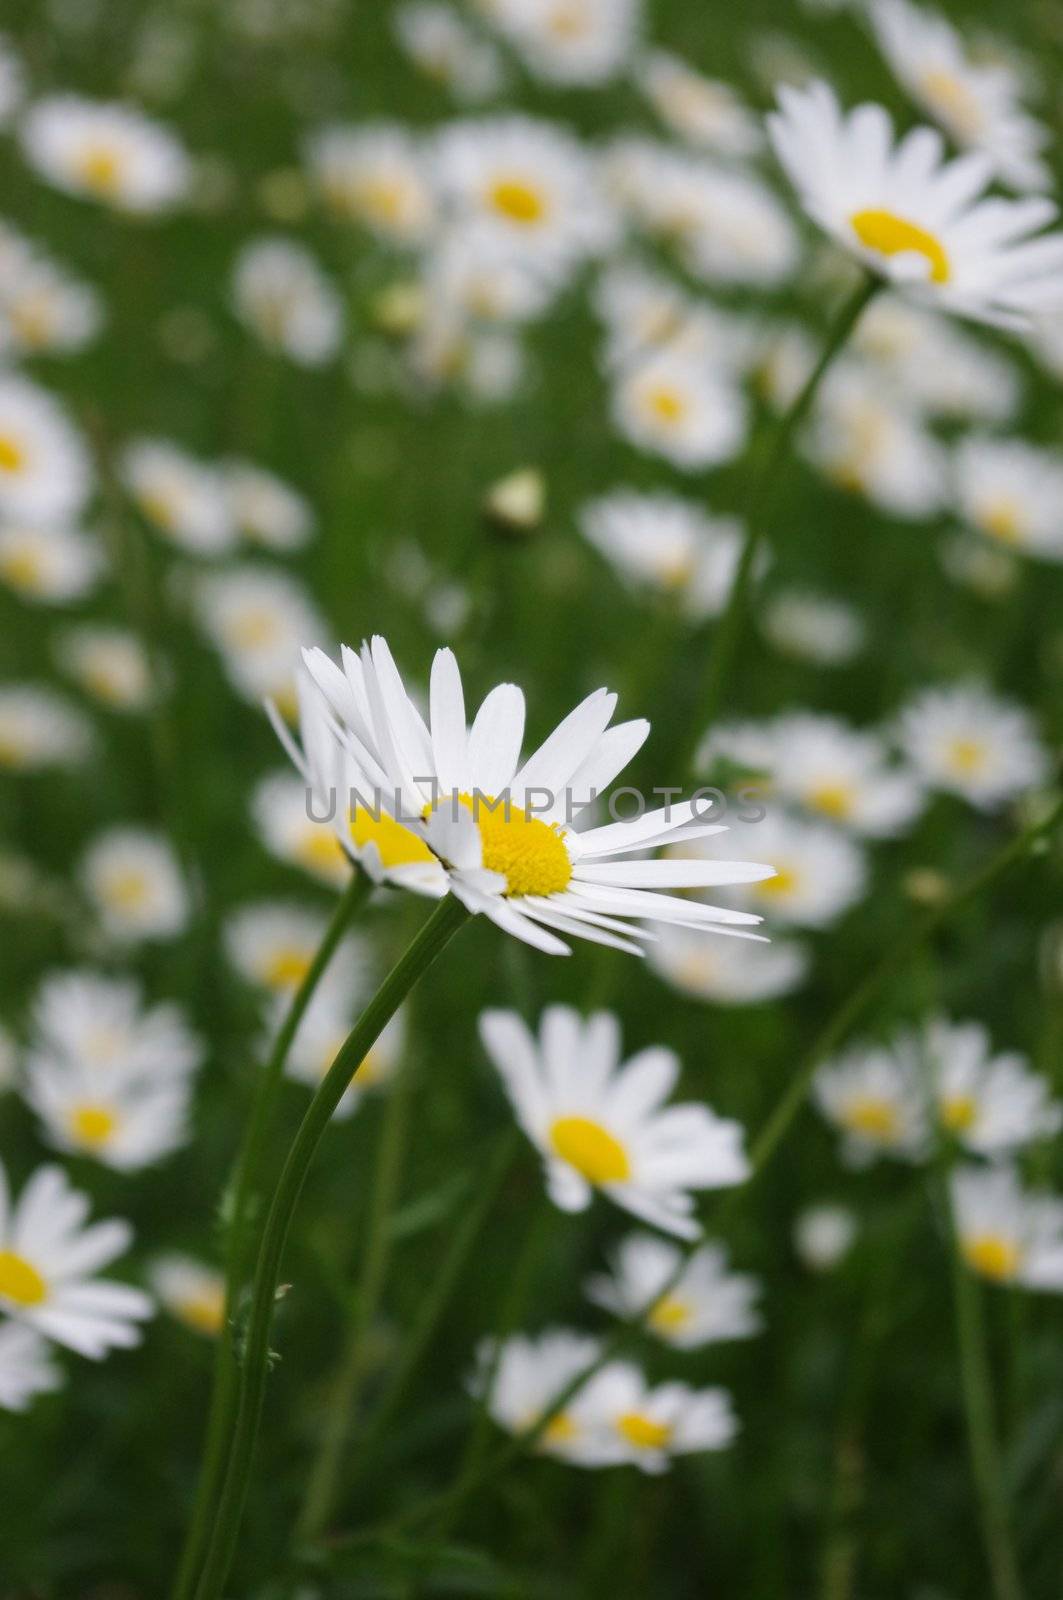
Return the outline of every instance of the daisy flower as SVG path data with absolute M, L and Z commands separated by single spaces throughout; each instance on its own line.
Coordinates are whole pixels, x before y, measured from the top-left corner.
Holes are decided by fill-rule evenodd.
M 1020 439 L 969 437 L 959 444 L 955 461 L 955 486 L 959 512 L 969 526 L 1012 551 L 1063 563 L 1063 453 L 1043 449 Z
M 194 589 L 193 602 L 198 622 L 222 656 L 228 677 L 237 693 L 255 705 L 271 698 L 288 717 L 297 714 L 296 678 L 301 648 L 327 632 L 323 619 L 303 586 L 281 568 L 248 564 L 229 566 L 226 571 L 203 576 Z
M 771 875 L 771 869 L 751 862 L 623 860 L 661 846 L 726 830 L 698 819 L 697 803 L 668 806 L 580 832 L 572 824 L 594 795 L 601 794 L 641 747 L 650 729 L 645 720 L 610 726 L 618 697 L 601 688 L 582 701 L 527 760 L 522 762 L 524 696 L 514 684 L 500 684 L 487 696 L 469 728 L 460 671 L 451 650 L 439 650 L 432 665 L 429 728 L 409 698 L 385 641 L 378 637 L 359 654 L 345 648 L 342 669 L 320 650 L 306 652 L 305 663 L 336 717 L 351 771 L 362 770 L 354 813 L 376 803 L 376 817 L 399 810 L 406 830 L 419 836 L 446 869 L 445 884 L 471 912 L 487 914 L 502 929 L 551 954 L 568 953 L 557 933 L 575 935 L 633 952 L 639 949 L 628 919 L 653 919 L 735 931 L 760 921 L 755 915 L 701 904 L 657 891 L 756 881 Z
M 300 1023 L 285 1066 L 286 1076 L 315 1090 L 331 1066 L 354 1025 L 359 1011 L 372 992 L 367 985 L 340 988 L 334 983 L 316 991 Z M 368 1054 L 357 1066 L 334 1114 L 340 1120 L 347 1118 L 356 1110 L 366 1092 L 384 1087 L 392 1081 L 402 1061 L 406 1036 L 405 1016 L 400 1010 L 387 1024 Z
M 266 849 L 276 858 L 307 872 L 330 887 L 340 888 L 348 881 L 351 869 L 351 858 L 333 827 L 327 822 L 314 820 L 308 800 L 308 786 L 300 777 L 285 771 L 267 776 L 257 785 L 252 797 L 251 808 L 259 835 Z
M 435 200 L 422 147 L 400 123 L 381 122 L 352 125 L 333 124 L 318 131 L 307 144 L 306 155 L 312 180 L 333 213 L 368 228 L 384 242 L 399 247 L 418 247 L 427 241 L 435 224 Z
M 764 600 L 760 629 L 773 648 L 782 654 L 822 667 L 842 667 L 861 653 L 866 641 L 866 628 L 860 613 L 844 601 L 807 589 L 790 588 L 778 591 Z
M 1011 1167 L 979 1167 L 960 1168 L 951 1174 L 950 1185 L 954 1224 L 959 1247 L 965 1262 L 974 1272 L 994 1282 L 1053 1292 L 1063 1291 L 1063 1199 L 1025 1190 Z
M 657 939 L 647 946 L 647 961 L 654 971 L 674 988 L 690 998 L 722 1005 L 762 1004 L 793 992 L 805 982 L 812 963 L 806 946 L 794 940 L 736 944 L 729 941 L 706 941 L 695 929 L 666 925 L 659 930 Z
M 50 1345 L 32 1328 L 16 1321 L 0 1322 L 0 1408 L 13 1412 L 23 1412 L 37 1395 L 58 1390 L 63 1384 L 63 1374 L 52 1358 Z
M 313 513 L 307 501 L 287 484 L 270 472 L 245 461 L 231 460 L 223 464 L 223 485 L 231 522 L 247 541 L 282 554 L 292 552 L 305 547 L 313 530 Z
M 916 1054 L 880 1046 L 856 1046 L 817 1069 L 813 1084 L 813 1100 L 822 1115 L 843 1135 L 843 1155 L 852 1166 L 865 1166 L 882 1155 L 914 1162 L 926 1155 L 929 1133 L 926 1100 Z
M 93 101 L 69 93 L 37 100 L 23 119 L 20 135 L 24 156 L 37 173 L 52 185 L 69 194 L 98 201 L 129 213 L 150 214 L 168 210 L 185 197 L 190 181 L 190 162 L 180 142 L 165 128 L 132 106 Z
M 769 133 L 778 158 L 812 219 L 863 264 L 925 304 L 1007 328 L 1022 329 L 1033 312 L 1059 301 L 1059 277 L 1063 262 L 1063 235 L 1040 232 L 1057 212 L 1048 200 L 1007 201 L 983 196 L 993 168 L 990 159 L 979 151 L 945 162 L 939 133 L 918 127 L 895 145 L 892 121 L 881 106 L 864 103 L 846 116 L 829 86 L 818 81 L 806 87 L 779 90 L 780 111 L 768 118 Z
M 599 1340 L 565 1329 L 550 1329 L 534 1338 L 515 1334 L 498 1346 L 493 1340 L 483 1341 L 477 1352 L 477 1367 L 469 1383 L 473 1393 L 485 1399 L 487 1412 L 498 1426 L 513 1436 L 530 1430 L 574 1379 L 589 1368 L 602 1353 Z M 576 1465 L 588 1467 L 602 1465 L 603 1446 L 597 1430 L 598 1415 L 587 1385 L 549 1423 L 535 1444 L 536 1451 Z
M 883 388 L 881 377 L 870 369 L 849 360 L 831 370 L 816 397 L 811 425 L 804 436 L 803 448 L 814 465 L 839 488 L 862 495 L 889 515 L 913 520 L 931 517 L 942 508 L 948 492 L 948 459 L 943 448 L 909 406 Z
M 529 71 L 544 82 L 561 86 L 599 86 L 622 72 L 634 52 L 641 17 L 641 0 L 495 0 L 491 12 L 491 21 L 519 53 Z
M 80 872 L 82 884 L 107 933 L 114 940 L 124 943 L 173 938 L 184 931 L 189 917 L 189 900 L 176 856 L 164 837 L 145 828 L 118 826 L 99 836 L 83 857 Z
M 222 1330 L 225 1312 L 225 1281 L 222 1273 L 185 1254 L 170 1253 L 158 1257 L 151 1263 L 148 1276 L 152 1291 L 163 1308 L 177 1320 L 193 1331 L 213 1338 Z
M 431 0 L 409 0 L 397 8 L 394 18 L 395 35 L 410 60 L 429 78 L 447 89 L 462 101 L 471 103 L 489 99 L 504 87 L 505 75 L 500 57 L 494 46 L 471 30 L 452 6 Z
M 103 554 L 94 537 L 73 529 L 58 529 L 13 522 L 0 526 L 0 581 L 23 601 L 62 606 L 81 599 L 92 591 L 104 567 Z
M 668 1471 L 674 1457 L 726 1448 L 735 1438 L 738 1427 L 729 1393 L 719 1387 L 697 1390 L 682 1382 L 667 1382 L 652 1387 L 638 1367 L 630 1362 L 612 1361 L 587 1385 L 587 1408 L 602 1433 L 608 1464 L 630 1464 L 651 1475 Z
M 140 1342 L 138 1323 L 152 1316 L 154 1307 L 146 1294 L 132 1287 L 96 1277 L 96 1273 L 129 1247 L 133 1231 L 127 1222 L 115 1219 L 84 1226 L 89 1213 L 89 1198 L 71 1186 L 62 1170 L 53 1164 L 39 1167 L 27 1182 L 18 1201 L 11 1203 L 5 1170 L 0 1163 L 0 1309 L 50 1339 L 92 1359 L 101 1359 L 110 1348 L 129 1348 Z
M 870 18 L 881 49 L 899 81 L 923 111 L 933 118 L 960 147 L 980 151 L 987 157 L 996 176 L 1009 187 L 1021 191 L 1050 189 L 1052 173 L 1040 154 L 1050 141 L 1050 131 L 1026 113 L 1020 102 L 1021 84 L 1017 74 L 1001 61 L 979 63 L 971 58 L 958 31 L 940 14 L 902 0 L 872 0 Z
M 109 709 L 129 713 L 142 712 L 151 701 L 152 687 L 150 666 L 143 647 L 135 636 L 121 629 L 87 625 L 67 630 L 56 639 L 56 654 L 61 668 L 91 696 Z
M 746 828 L 755 827 L 756 849 L 773 867 L 773 873 L 730 892 L 742 904 L 779 923 L 806 928 L 825 928 L 832 924 L 862 898 L 868 888 L 866 855 L 858 843 L 829 824 L 799 817 L 774 808 L 757 824 L 745 824 Z M 720 844 L 722 854 L 741 856 L 746 846 L 746 838 L 732 830 Z M 699 859 L 701 846 L 697 843 L 678 845 L 676 854 Z
M 748 407 L 730 375 L 710 367 L 684 352 L 665 349 L 614 377 L 610 402 L 611 419 L 621 437 L 642 451 L 659 456 L 685 472 L 696 472 L 734 457 L 744 446 L 748 430 Z
M 968 1152 L 993 1157 L 1009 1154 L 1038 1140 L 1051 1137 L 1063 1124 L 1063 1106 L 1051 1099 L 1049 1083 L 1031 1069 L 1023 1056 L 1014 1052 L 994 1054 L 987 1030 L 977 1022 L 953 1023 L 941 1018 L 929 1022 L 919 1046 L 931 1068 L 934 1100 L 940 1123 Z
M 923 690 L 901 713 L 898 729 L 899 744 L 921 780 L 930 788 L 954 794 L 983 810 L 995 810 L 1046 779 L 1048 759 L 1030 715 L 1021 707 L 994 695 L 978 683 L 963 683 Z
M 225 950 L 236 971 L 250 985 L 283 996 L 290 996 L 303 982 L 325 934 L 328 918 L 318 911 L 285 901 L 264 901 L 247 905 L 227 918 L 223 931 Z M 353 940 L 347 939 L 334 956 L 324 983 L 339 989 L 348 988 L 356 980 L 361 962 L 359 948 Z
M 584 505 L 578 521 L 585 536 L 627 581 L 675 595 L 684 613 L 695 620 L 720 614 L 726 604 L 740 556 L 743 534 L 737 518 L 708 516 L 699 505 L 665 493 L 646 494 L 623 488 Z
M 92 477 L 88 455 L 80 436 L 51 394 L 27 379 L 9 371 L 0 375 L 0 517 L 10 521 L 56 524 L 78 515 L 90 493 Z
M 760 120 L 729 83 L 704 76 L 679 57 L 665 51 L 655 50 L 646 54 L 638 64 L 636 74 L 639 87 L 657 115 L 671 133 L 690 144 L 730 158 L 742 159 L 757 155 L 763 146 L 764 138 Z
M 930 419 L 1004 424 L 1013 417 L 1022 399 L 1022 385 L 1014 363 L 939 313 L 915 305 L 896 295 L 881 294 L 867 307 L 851 337 L 852 351 L 885 377 L 900 400 Z
M 49 1142 L 60 1151 L 89 1157 L 117 1171 L 136 1171 L 153 1164 L 180 1147 L 187 1140 L 190 1092 L 187 1080 L 165 1076 L 154 1082 L 140 1074 L 111 1066 L 103 1073 L 89 1063 L 52 1057 L 37 1052 L 27 1067 L 24 1090 L 26 1102 L 42 1121 Z
M 799 1258 L 806 1267 L 815 1272 L 827 1272 L 839 1265 L 849 1252 L 854 1242 L 858 1229 L 857 1219 L 852 1209 L 840 1204 L 827 1202 L 809 1206 L 799 1213 L 794 1223 L 793 1236 L 794 1247 Z
M 593 307 L 606 328 L 605 365 L 609 371 L 622 374 L 629 364 L 659 352 L 679 352 L 720 370 L 741 375 L 752 360 L 755 346 L 745 321 L 687 293 L 668 276 L 622 260 L 605 268 L 598 278 L 593 291 Z
M 645 1322 L 648 1329 L 665 1343 L 678 1349 L 696 1349 L 711 1343 L 747 1338 L 757 1333 L 762 1325 L 755 1303 L 760 1294 L 760 1284 L 750 1275 L 730 1272 L 726 1248 L 707 1242 L 687 1257 L 676 1246 L 653 1235 L 639 1233 L 627 1236 L 615 1250 L 610 1274 L 592 1276 L 584 1286 L 589 1299 L 625 1321 L 635 1318 L 647 1305 L 657 1301 Z
M 222 477 L 215 467 L 204 465 L 168 440 L 143 438 L 134 441 L 123 450 L 120 469 L 125 486 L 146 520 L 170 542 L 190 554 L 214 556 L 226 553 L 234 544 L 234 529 Z
M 838 717 L 804 711 L 778 716 L 767 729 L 773 751 L 768 766 L 773 793 L 869 838 L 893 837 L 910 827 L 923 807 L 923 792 L 913 776 L 891 760 L 886 739 L 872 732 L 858 731 Z
M 89 1069 L 102 1084 L 111 1076 L 154 1083 L 180 1081 L 192 1075 L 202 1059 L 203 1045 L 190 1031 L 181 1010 L 171 1002 L 146 1006 L 141 986 L 133 979 L 107 977 L 91 971 L 75 970 L 53 973 L 43 980 L 33 1002 L 28 1060 L 31 1069 L 44 1062 Z
M 94 744 L 91 726 L 82 714 L 48 688 L 29 684 L 0 686 L 0 771 L 35 771 L 46 767 L 78 765 L 90 756 Z
M 263 237 L 248 243 L 239 253 L 232 272 L 232 299 L 237 316 L 268 348 L 307 368 L 324 365 L 336 356 L 343 341 L 344 309 L 341 297 L 307 250 L 301 245 L 281 237 Z
M 102 303 L 96 291 L 73 277 L 15 232 L 0 223 L 0 351 L 16 356 L 69 353 L 83 348 L 98 331 L 103 318 Z
M 654 1046 L 621 1063 L 619 1023 L 614 1015 L 600 1011 L 585 1021 L 573 1009 L 555 1004 L 543 1012 L 538 1040 L 514 1012 L 488 1010 L 480 1018 L 481 1040 L 501 1076 L 521 1127 L 543 1156 L 548 1194 L 558 1208 L 573 1212 L 587 1208 L 596 1189 L 644 1221 L 687 1239 L 700 1237 L 691 1190 L 727 1187 L 743 1182 L 749 1172 L 739 1123 L 720 1118 L 700 1102 L 664 1106 L 679 1076 L 679 1062 L 671 1050 Z

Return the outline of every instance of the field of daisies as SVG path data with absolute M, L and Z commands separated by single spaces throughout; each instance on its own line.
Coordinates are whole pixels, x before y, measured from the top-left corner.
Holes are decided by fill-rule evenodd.
M 1063 16 L 1043 0 L 745 0 L 175 0 L 9 0 L 0 51 L 0 1600 L 1047 1600 L 1058 1595 L 1063 1549 L 1063 350 Z

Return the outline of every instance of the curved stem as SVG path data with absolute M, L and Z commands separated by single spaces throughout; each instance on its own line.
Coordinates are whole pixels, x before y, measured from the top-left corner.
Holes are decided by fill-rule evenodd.
M 205 1545 L 209 1514 L 220 1493 L 225 1456 L 225 1441 L 231 1428 L 237 1394 L 234 1323 L 247 1270 L 247 1232 L 258 1198 L 258 1179 L 273 1111 L 291 1044 L 319 982 L 329 964 L 352 917 L 372 892 L 372 880 L 356 869 L 341 895 L 317 952 L 280 1025 L 268 1057 L 258 1076 L 252 1109 L 221 1207 L 228 1216 L 229 1233 L 226 1260 L 225 1312 L 216 1343 L 211 1391 L 202 1460 L 191 1520 L 172 1591 L 172 1600 L 189 1600 Z
M 864 310 L 881 285 L 878 279 L 865 277 L 846 301 L 829 333 L 817 363 L 796 398 L 778 420 L 763 452 L 763 460 L 754 471 L 755 492 L 748 511 L 745 539 L 725 611 L 714 626 L 700 697 L 688 724 L 690 730 L 681 763 L 682 771 L 689 767 L 696 744 L 715 720 L 723 688 L 745 622 L 760 549 L 768 536 L 771 505 L 779 490 L 781 473 L 797 433 L 809 411 L 822 380 L 844 346 Z
M 360 1016 L 314 1095 L 293 1140 L 281 1172 L 262 1234 L 253 1286 L 237 1416 L 227 1443 L 226 1473 L 196 1594 L 197 1600 L 219 1600 L 230 1567 L 246 1497 L 270 1358 L 269 1341 L 282 1257 L 289 1229 L 310 1164 L 334 1111 L 356 1071 L 403 1000 L 470 915 L 452 896 L 441 901 Z

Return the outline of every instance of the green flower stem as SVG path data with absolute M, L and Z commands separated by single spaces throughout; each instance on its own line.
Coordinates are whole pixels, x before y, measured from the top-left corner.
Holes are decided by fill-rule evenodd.
M 197 1600 L 217 1600 L 223 1590 L 232 1559 L 249 1484 L 253 1453 L 264 1397 L 270 1357 L 269 1339 L 284 1247 L 307 1172 L 334 1111 L 357 1070 L 404 999 L 470 915 L 458 901 L 449 896 L 441 901 L 363 1012 L 314 1095 L 293 1140 L 275 1188 L 273 1199 L 262 1233 L 253 1283 L 236 1421 L 226 1441 L 226 1472 L 196 1593 Z
M 172 1592 L 172 1600 L 189 1600 L 205 1545 L 209 1514 L 220 1493 L 225 1459 L 225 1443 L 232 1426 L 237 1390 L 237 1372 L 234 1345 L 234 1325 L 248 1271 L 247 1249 L 249 1226 L 260 1198 L 260 1173 L 274 1109 L 290 1047 L 312 997 L 349 924 L 372 891 L 372 880 L 356 869 L 342 893 L 315 957 L 286 1012 L 264 1066 L 259 1073 L 251 1112 L 226 1191 L 223 1207 L 228 1223 L 224 1319 L 216 1343 L 211 1394 L 202 1461 L 191 1521 Z
M 849 338 L 865 308 L 881 287 L 878 279 L 864 276 L 842 308 L 830 331 L 816 365 L 795 399 L 776 423 L 765 444 L 762 461 L 755 465 L 753 496 L 746 517 L 746 535 L 724 614 L 712 624 L 711 641 L 697 703 L 687 721 L 685 744 L 677 770 L 686 771 L 691 764 L 697 742 L 715 721 L 724 687 L 748 611 L 758 558 L 769 532 L 771 507 L 779 492 L 783 473 L 796 435 L 807 416 L 822 381 Z

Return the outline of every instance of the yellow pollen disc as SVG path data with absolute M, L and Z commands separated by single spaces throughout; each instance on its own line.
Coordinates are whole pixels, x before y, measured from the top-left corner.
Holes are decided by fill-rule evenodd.
M 460 795 L 460 803 L 472 812 L 480 834 L 484 867 L 505 877 L 507 896 L 547 896 L 562 892 L 572 879 L 572 864 L 559 827 L 528 815 L 519 806 L 494 797 Z
M 962 1252 L 967 1263 L 976 1271 L 982 1275 L 999 1282 L 1010 1280 L 1015 1276 L 1021 1261 L 1021 1254 L 1018 1246 L 1010 1239 L 995 1235 L 979 1235 L 962 1242 Z
M 295 947 L 280 948 L 270 957 L 265 966 L 263 976 L 266 983 L 273 988 L 292 988 L 302 982 L 306 975 L 312 960 L 312 953 Z
M 562 1411 L 549 1422 L 540 1437 L 541 1446 L 565 1444 L 570 1443 L 579 1435 L 576 1425 L 568 1414 Z
M 224 1318 L 225 1299 L 223 1289 L 212 1290 L 205 1289 L 176 1303 L 174 1307 L 175 1314 L 195 1331 L 214 1336 L 220 1331 Z
M 941 69 L 932 69 L 921 75 L 920 84 L 925 98 L 932 103 L 941 115 L 966 137 L 975 137 L 982 129 L 985 121 L 982 108 L 976 96 L 969 87 L 950 73 Z
M 756 884 L 756 892 L 779 898 L 792 894 L 799 884 L 799 875 L 795 870 L 780 865 L 773 877 L 764 879 Z
M 687 1327 L 692 1319 L 692 1309 L 689 1303 L 676 1296 L 665 1296 L 654 1308 L 647 1320 L 650 1327 L 659 1333 L 667 1335 L 678 1332 Z
M 27 592 L 37 592 L 42 586 L 41 581 L 44 575 L 44 565 L 38 553 L 28 548 L 12 550 L 0 557 L 0 570 L 5 580 L 14 588 Z
M 257 649 L 270 645 L 276 638 L 278 633 L 278 619 L 274 612 L 260 609 L 251 610 L 234 619 L 228 631 L 231 643 L 238 648 Z
M 855 1099 L 843 1111 L 842 1120 L 846 1128 L 873 1141 L 889 1143 L 895 1140 L 899 1131 L 899 1122 L 896 1107 L 887 1100 L 867 1096 Z
M 625 1147 L 609 1132 L 597 1122 L 580 1116 L 567 1116 L 554 1121 L 549 1133 L 550 1144 L 555 1154 L 577 1170 L 590 1184 L 599 1185 L 624 1182 L 631 1177 L 631 1167 Z
M 113 196 L 119 187 L 123 164 L 120 154 L 113 149 L 100 146 L 86 152 L 80 164 L 80 175 L 85 185 L 95 193 L 108 197 Z
M 526 180 L 519 178 L 500 178 L 491 185 L 488 196 L 490 204 L 508 220 L 523 226 L 535 225 L 545 218 L 547 207 L 542 191 Z
M 22 470 L 26 461 L 26 453 L 19 440 L 9 435 L 0 434 L 0 472 L 14 474 Z
M 556 5 L 547 18 L 547 29 L 559 40 L 575 40 L 583 37 L 587 33 L 588 19 L 585 7 L 578 3 Z
M 364 215 L 371 219 L 388 224 L 395 224 L 402 220 L 404 192 L 398 183 L 384 179 L 368 179 L 357 188 L 357 201 Z
M 660 1450 L 667 1447 L 674 1431 L 671 1425 L 659 1422 L 638 1412 L 629 1412 L 619 1417 L 616 1424 L 618 1432 L 631 1444 L 640 1449 Z
M 660 580 L 664 587 L 673 591 L 683 590 L 693 579 L 696 569 L 696 562 L 693 556 L 689 554 L 676 555 L 662 562 L 660 568 Z
M 137 497 L 141 510 L 148 520 L 164 531 L 172 531 L 176 522 L 176 500 L 174 496 L 161 490 L 153 491 L 148 490 Z
M 148 896 L 148 882 L 144 874 L 136 870 L 131 870 L 114 872 L 102 887 L 103 898 L 114 908 L 131 911 L 143 905 Z
M 350 819 L 350 832 L 356 847 L 363 848 L 372 843 L 376 845 L 384 868 L 434 862 L 435 858 L 425 843 L 413 832 L 382 811 L 376 819 L 368 809 L 356 807 Z
M 10 309 L 9 316 L 16 333 L 23 343 L 30 348 L 41 348 L 51 340 L 54 324 L 54 304 L 42 293 L 25 298 Z
M 808 796 L 808 801 L 811 807 L 837 820 L 845 820 L 851 816 L 855 797 L 850 786 L 843 783 L 832 784 L 827 783 L 815 787 Z
M 887 210 L 869 209 L 852 214 L 850 224 L 860 243 L 866 248 L 887 257 L 911 253 L 922 255 L 929 264 L 931 281 L 940 284 L 948 283 L 951 276 L 950 262 L 944 247 L 934 235 L 917 225 Z
M 1001 496 L 988 501 L 978 512 L 979 525 L 984 532 L 1006 544 L 1016 546 L 1025 542 L 1026 530 L 1022 509 L 1014 500 Z
M 0 1299 L 22 1306 L 40 1305 L 48 1296 L 47 1284 L 31 1263 L 12 1251 L 0 1251 Z
M 978 741 L 970 738 L 957 738 L 950 745 L 947 757 L 948 765 L 960 776 L 973 776 L 985 765 L 986 754 L 984 746 Z
M 646 404 L 649 411 L 657 420 L 675 426 L 683 421 L 688 411 L 687 401 L 682 393 L 673 387 L 665 385 L 658 385 L 648 390 L 646 396 Z
M 940 1119 L 945 1128 L 954 1133 L 961 1133 L 969 1130 L 977 1119 L 978 1105 L 976 1099 L 970 1095 L 956 1095 L 947 1098 L 941 1102 L 939 1109 Z
M 21 768 L 25 761 L 25 752 L 21 745 L 9 736 L 5 736 L 0 730 L 0 767 L 11 769 Z
M 340 877 L 343 873 L 347 858 L 339 841 L 329 827 L 321 824 L 310 824 L 300 835 L 294 853 L 299 864 L 320 875 L 333 879 Z
M 100 1146 L 106 1143 L 117 1129 L 118 1117 L 105 1106 L 85 1105 L 75 1109 L 70 1116 L 70 1129 L 73 1136 L 80 1143 L 90 1146 Z

